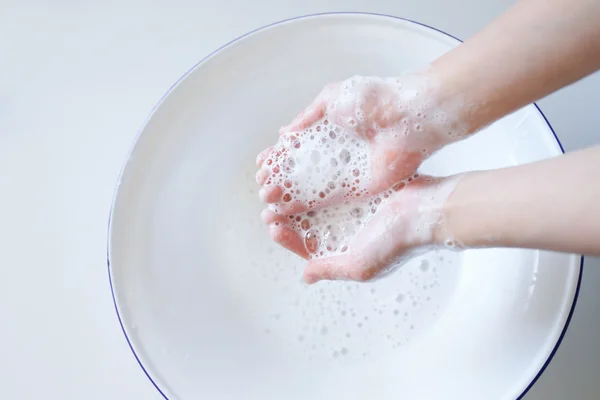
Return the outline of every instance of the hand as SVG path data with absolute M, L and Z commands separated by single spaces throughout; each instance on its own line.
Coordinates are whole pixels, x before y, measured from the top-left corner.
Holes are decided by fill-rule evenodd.
M 329 85 L 320 93 L 314 101 L 287 126 L 281 129 L 279 143 L 258 154 L 257 164 L 261 167 L 256 176 L 257 181 L 262 187 L 260 194 L 262 200 L 273 205 L 274 210 L 282 214 L 292 214 L 342 201 L 349 196 L 360 195 L 366 196 L 376 194 L 388 189 L 394 184 L 414 174 L 424 159 L 446 144 L 456 140 L 462 133 L 450 117 L 435 102 L 436 80 L 425 74 L 413 74 L 401 78 L 387 79 L 367 77 L 354 77 L 343 82 Z M 343 174 L 351 173 L 361 181 L 359 185 L 332 184 L 320 183 L 301 196 L 296 196 L 290 192 L 293 180 L 294 166 L 289 163 L 290 155 L 308 134 L 315 141 L 321 140 L 331 146 L 331 154 L 341 156 L 331 161 L 336 165 L 345 161 L 336 136 L 340 136 L 340 130 L 355 141 L 357 147 L 363 147 L 368 154 L 368 165 L 363 168 L 353 167 Z M 281 174 L 280 182 L 286 182 L 285 185 L 277 184 L 276 179 Z
M 455 240 L 451 239 L 444 223 L 444 206 L 448 197 L 456 185 L 457 178 L 436 178 L 420 176 L 406 186 L 391 191 L 389 201 L 382 205 L 373 218 L 358 234 L 352 241 L 344 253 L 328 257 L 311 259 L 300 234 L 292 228 L 288 218 L 265 208 L 262 214 L 263 222 L 269 225 L 269 231 L 273 240 L 284 247 L 309 261 L 304 273 L 304 280 L 310 284 L 323 280 L 346 280 L 367 281 L 379 276 L 411 257 L 438 246 L 456 247 Z

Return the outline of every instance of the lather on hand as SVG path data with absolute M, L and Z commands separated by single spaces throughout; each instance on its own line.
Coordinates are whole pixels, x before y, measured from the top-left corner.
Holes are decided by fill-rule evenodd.
M 356 78 L 352 84 L 343 83 L 328 86 L 306 110 L 280 133 L 284 136 L 307 127 L 325 115 L 347 129 L 354 129 L 370 146 L 372 158 L 368 191 L 370 195 L 388 189 L 397 181 L 412 175 L 424 159 L 439 148 L 476 132 L 511 112 L 582 78 L 600 68 L 600 2 L 593 0 L 559 0 L 548 3 L 542 0 L 521 0 L 501 17 L 463 44 L 436 60 L 423 71 L 396 79 Z M 466 173 L 458 177 L 417 179 L 393 193 L 392 198 L 354 239 L 346 254 L 311 260 L 305 271 L 305 280 L 310 284 L 322 279 L 369 280 L 388 268 L 390 261 L 407 256 L 420 249 L 447 244 L 449 238 L 461 247 L 523 247 L 600 255 L 600 211 L 597 205 L 600 198 L 600 181 L 595 175 L 600 169 L 600 146 L 586 150 L 532 164 L 498 170 Z M 284 205 L 262 213 L 273 240 L 308 259 L 306 247 L 296 231 L 290 229 L 288 215 L 305 210 L 309 204 L 291 207 Z M 282 204 L 283 190 L 276 186 L 264 186 L 261 191 L 263 200 L 272 205 Z M 262 186 L 269 180 L 264 163 L 271 155 L 272 148 L 258 156 L 258 164 L 264 166 L 256 176 Z

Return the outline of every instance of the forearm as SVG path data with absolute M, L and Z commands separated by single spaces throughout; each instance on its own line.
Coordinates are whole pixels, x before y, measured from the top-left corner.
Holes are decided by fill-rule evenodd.
M 447 103 L 445 108 L 455 108 L 461 119 L 469 122 L 469 132 L 471 133 L 505 115 L 585 76 L 600 68 L 600 0 L 521 0 L 507 12 L 470 39 L 434 62 L 430 68 L 440 81 L 441 92 L 439 96 Z
M 510 247 L 535 248 L 559 251 L 600 255 L 600 179 L 597 175 L 600 171 L 600 146 L 544 161 L 520 166 L 496 170 L 468 173 L 460 179 L 454 191 L 448 199 L 444 208 L 446 228 L 464 247 Z

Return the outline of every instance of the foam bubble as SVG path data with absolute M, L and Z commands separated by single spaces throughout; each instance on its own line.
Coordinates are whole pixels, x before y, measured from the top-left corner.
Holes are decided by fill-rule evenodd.
M 312 208 L 317 208 L 329 202 L 330 197 L 359 197 L 357 193 L 365 193 L 370 181 L 370 175 L 364 171 L 370 171 L 370 155 L 368 143 L 350 130 L 345 130 L 338 126 L 330 123 L 326 117 L 304 132 L 291 133 L 281 137 L 274 150 L 264 164 L 270 169 L 270 185 L 277 185 L 284 189 L 283 202 L 290 203 L 297 202 Z M 356 178 L 353 182 L 343 178 L 352 176 Z
M 359 135 L 353 127 L 365 118 L 361 105 L 367 97 L 356 99 L 356 87 L 369 83 L 371 78 L 355 77 L 341 84 L 341 99 L 329 107 L 350 109 L 349 117 L 343 122 L 348 129 L 333 123 L 333 119 L 327 114 L 313 125 L 301 132 L 294 132 L 283 135 L 263 165 L 270 169 L 268 184 L 279 186 L 282 190 L 282 204 L 308 210 L 290 217 L 291 226 L 303 239 L 305 247 L 311 258 L 321 258 L 345 253 L 358 233 L 391 198 L 395 192 L 401 190 L 408 184 L 418 178 L 418 173 L 397 184 L 388 190 L 373 196 L 368 190 L 372 183 L 371 170 L 372 163 L 369 142 Z M 370 135 L 384 133 L 397 135 L 402 131 L 404 135 L 428 131 L 432 120 L 446 120 L 447 114 L 442 111 L 432 111 L 426 96 L 419 96 L 422 90 L 412 82 L 394 83 L 404 89 L 390 98 L 407 114 L 391 128 L 376 127 Z M 427 155 L 436 150 L 425 139 L 426 135 L 420 134 L 424 139 L 412 140 L 415 151 Z M 426 235 L 437 221 L 424 221 L 418 220 L 413 229 L 415 235 Z M 432 204 L 439 196 L 432 192 L 426 195 Z M 392 84 L 392 80 L 374 78 L 377 83 Z M 280 204 L 270 204 L 272 209 L 278 213 Z M 454 241 L 448 240 L 444 243 L 448 247 L 455 247 Z M 418 96 L 419 102 L 413 102 Z M 453 135 L 457 132 L 450 130 Z

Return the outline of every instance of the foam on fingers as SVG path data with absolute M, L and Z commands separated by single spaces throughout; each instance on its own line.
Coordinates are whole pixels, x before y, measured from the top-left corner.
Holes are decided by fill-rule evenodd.
M 277 242 L 312 260 L 360 255 L 364 267 L 337 272 L 356 281 L 370 279 L 402 252 L 408 254 L 411 246 L 419 246 L 432 242 L 435 231 L 439 233 L 440 215 L 439 209 L 446 199 L 436 182 L 411 191 L 415 205 L 410 216 L 404 209 L 387 218 L 379 218 L 375 227 L 368 227 L 381 210 L 401 197 L 397 192 L 424 180 L 431 182 L 432 178 L 420 179 L 416 171 L 421 161 L 446 143 L 456 140 L 467 131 L 455 124 L 452 114 L 438 106 L 430 95 L 436 82 L 424 75 L 409 75 L 401 78 L 376 78 L 354 77 L 327 89 L 287 127 L 283 128 L 278 142 L 263 161 L 257 179 L 264 186 L 260 191 L 261 200 L 269 204 L 270 214 L 266 214 L 267 221 L 281 221 L 282 227 L 272 232 Z M 285 223 L 274 216 L 278 214 L 286 217 Z M 456 242 L 445 238 L 448 247 Z M 369 237 L 360 234 L 369 231 L 373 234 Z
M 269 155 L 272 151 L 273 150 L 273 146 L 271 146 L 269 147 L 258 154 L 256 161 L 257 166 L 260 168 L 265 160 L 267 159 Z
M 263 168 L 262 168 L 256 173 L 255 178 L 257 183 L 262 186 L 266 183 L 270 174 L 270 170 Z
M 368 195 L 367 189 L 370 182 L 370 151 L 368 143 L 357 135 L 331 123 L 326 115 L 322 120 L 300 132 L 289 133 L 281 137 L 274 150 L 263 164 L 270 174 L 264 174 L 267 183 L 282 188 L 281 204 L 288 208 L 295 203 L 305 209 L 312 209 L 321 207 L 331 203 L 333 198 L 337 203 L 345 198 L 357 198 Z M 275 206 L 274 211 L 281 211 Z
M 281 224 L 287 224 L 288 220 L 286 216 L 279 214 L 278 214 L 267 208 L 268 209 L 264 209 L 261 213 L 261 218 L 262 222 L 268 225 L 270 225 L 276 222 L 280 223 Z
M 273 185 L 263 186 L 259 191 L 259 196 L 260 200 L 266 203 L 275 203 L 280 201 L 282 197 L 283 191 L 281 187 Z

